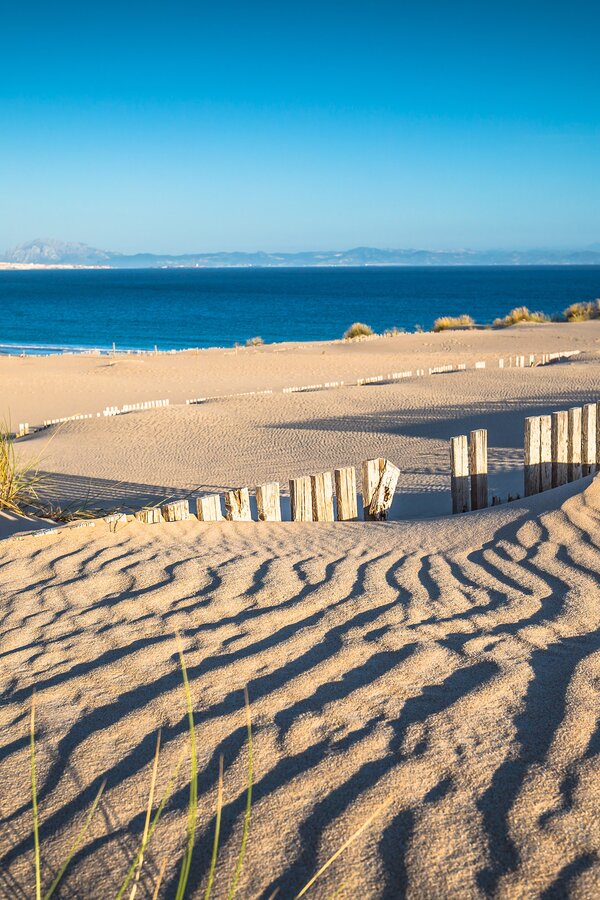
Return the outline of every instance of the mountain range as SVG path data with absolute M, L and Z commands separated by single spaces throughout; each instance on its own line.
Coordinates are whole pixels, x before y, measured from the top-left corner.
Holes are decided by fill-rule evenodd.
M 72 243 L 55 240 L 36 239 L 8 250 L 0 262 L 19 264 L 93 266 L 103 266 L 115 268 L 186 267 L 216 268 L 221 267 L 301 267 L 350 266 L 448 266 L 600 265 L 600 244 L 594 244 L 580 250 L 531 249 L 527 250 L 468 250 L 385 249 L 362 247 L 339 251 L 308 251 L 293 253 L 247 252 L 220 252 L 183 254 L 179 255 L 144 253 L 128 254 L 97 249 L 82 243 Z

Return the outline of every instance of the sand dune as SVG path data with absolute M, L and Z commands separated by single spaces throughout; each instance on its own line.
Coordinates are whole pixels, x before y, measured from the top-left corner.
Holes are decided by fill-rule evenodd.
M 593 400 L 598 390 L 597 329 L 550 328 L 479 336 L 497 353 L 542 343 L 551 351 L 567 332 L 585 353 L 578 360 L 537 370 L 472 371 L 399 384 L 240 400 L 171 408 L 65 425 L 47 445 L 48 431 L 19 442 L 22 455 L 42 454 L 57 496 L 137 503 L 154 493 L 228 487 L 321 470 L 381 453 L 401 466 L 397 521 L 376 524 L 204 523 L 76 527 L 0 541 L 2 703 L 0 710 L 0 897 L 33 896 L 32 818 L 29 787 L 28 716 L 32 690 L 36 687 L 43 878 L 48 886 L 103 779 L 108 785 L 84 846 L 76 855 L 59 896 L 98 899 L 113 896 L 140 844 L 157 731 L 162 728 L 159 794 L 189 739 L 175 633 L 184 645 L 198 726 L 200 812 L 191 883 L 200 897 L 210 862 L 219 759 L 224 754 L 225 784 L 222 836 L 214 897 L 226 897 L 238 852 L 244 808 L 247 753 L 243 690 L 248 685 L 254 728 L 255 780 L 251 833 L 238 896 L 291 898 L 368 816 L 383 805 L 374 821 L 316 883 L 308 897 L 383 898 L 592 898 L 600 892 L 599 756 L 600 612 L 600 476 L 479 513 L 439 517 L 448 507 L 447 441 L 450 436 L 484 424 L 490 429 L 492 478 L 504 490 L 520 480 L 523 416 Z M 43 405 L 40 385 L 53 367 L 63 375 L 65 413 L 74 401 L 126 402 L 134 380 L 123 381 L 121 398 L 89 393 L 98 360 L 74 358 L 0 361 L 16 380 L 3 396 L 22 420 Z M 163 896 L 173 897 L 185 835 L 189 770 L 183 768 L 171 802 L 148 851 L 138 897 L 151 897 L 158 870 L 167 859 Z M 257 387 L 268 375 L 300 379 L 305 353 L 320 373 L 320 349 L 310 348 L 254 355 L 248 378 Z M 180 380 L 182 393 L 190 356 L 143 358 L 146 396 L 162 396 L 160 378 Z M 455 362 L 475 336 L 403 336 L 393 358 L 404 364 L 412 340 L 421 359 L 439 337 Z M 240 374 L 227 375 L 230 358 L 214 351 L 213 387 L 231 387 Z M 375 366 L 375 341 L 348 350 L 357 370 Z
M 154 528 L 133 523 L 114 534 L 104 525 L 0 545 L 4 687 L 1 763 L 2 783 L 12 788 L 2 799 L 2 891 L 12 897 L 31 895 L 31 812 L 28 798 L 27 709 L 34 685 L 38 697 L 42 830 L 46 862 L 55 866 L 103 777 L 109 785 L 88 844 L 77 856 L 64 896 L 110 897 L 139 840 L 156 730 L 163 727 L 161 785 L 185 741 L 185 712 L 173 634 L 180 630 L 192 679 L 200 752 L 200 838 L 192 875 L 198 887 L 208 866 L 219 752 L 225 755 L 224 845 L 217 875 L 219 897 L 234 865 L 242 815 L 245 765 L 243 687 L 249 685 L 255 732 L 256 784 L 249 855 L 242 879 L 241 896 L 293 896 L 318 866 L 378 804 L 391 797 L 391 804 L 314 888 L 315 895 L 326 897 L 342 884 L 348 897 L 594 896 L 600 887 L 598 792 L 599 565 L 600 479 L 579 494 L 574 486 L 551 493 L 560 508 L 540 513 L 551 494 L 469 517 L 469 529 L 458 529 L 450 518 L 425 524 L 236 526 L 182 523 Z M 168 856 L 167 886 L 174 884 L 176 855 L 184 840 L 186 785 L 183 777 L 150 854 L 143 887 L 147 892 L 164 856 Z

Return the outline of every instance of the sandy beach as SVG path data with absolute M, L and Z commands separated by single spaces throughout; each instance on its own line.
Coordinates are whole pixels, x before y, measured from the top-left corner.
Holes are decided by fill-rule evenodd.
M 288 479 L 385 456 L 401 469 L 390 521 L 378 523 L 241 523 L 85 524 L 38 536 L 26 532 L 38 523 L 5 519 L 0 547 L 2 702 L 0 714 L 1 809 L 0 896 L 29 897 L 34 892 L 27 718 L 35 687 L 43 875 L 50 883 L 104 778 L 108 783 L 84 844 L 76 854 L 58 896 L 96 898 L 113 897 L 140 845 L 157 732 L 162 729 L 157 792 L 161 793 L 189 738 L 175 634 L 179 632 L 189 670 L 197 729 L 200 803 L 191 884 L 201 897 L 210 864 L 220 753 L 225 758 L 223 824 L 213 896 L 225 897 L 238 854 L 244 812 L 247 751 L 243 688 L 248 686 L 253 722 L 255 779 L 250 833 L 239 896 L 293 898 L 326 860 L 376 811 L 373 821 L 316 882 L 307 896 L 361 898 L 593 898 L 600 892 L 599 758 L 600 610 L 600 478 L 591 476 L 533 497 L 454 517 L 450 513 L 448 444 L 450 437 L 484 427 L 489 433 L 490 494 L 523 496 L 523 418 L 600 400 L 600 321 L 488 331 L 411 334 L 361 341 L 123 356 L 0 357 L 0 414 L 15 424 L 81 414 L 93 417 L 32 433 L 16 442 L 20 459 L 35 460 L 48 477 L 44 494 L 55 503 L 136 509 L 148 501 L 280 481 L 286 504 Z M 187 758 L 147 853 L 137 896 L 150 898 L 164 859 L 167 863 L 161 896 L 174 897 L 186 828 L 189 764 Z M 511 356 L 578 350 L 574 358 L 531 368 L 508 367 Z M 98 417 L 104 407 L 167 398 L 169 407 Z M 359 386 L 357 379 L 421 368 L 425 375 Z M 285 387 L 342 382 L 344 386 L 284 394 Z M 428 375 L 428 369 L 465 363 L 465 370 Z M 186 398 L 218 398 L 188 406 Z

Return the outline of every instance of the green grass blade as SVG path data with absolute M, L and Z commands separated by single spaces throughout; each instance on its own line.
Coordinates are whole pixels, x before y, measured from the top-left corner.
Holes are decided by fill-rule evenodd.
M 72 858 L 81 844 L 89 827 L 92 818 L 106 785 L 106 781 L 103 781 L 93 802 L 89 810 L 85 821 L 68 853 L 66 858 L 50 887 L 44 896 L 44 900 L 49 900 L 62 878 Z
M 30 765 L 33 815 L 34 848 L 35 866 L 36 900 L 41 900 L 41 866 L 39 836 L 39 826 L 37 800 L 36 771 L 35 764 L 35 693 L 32 695 L 30 725 Z
M 159 728 L 153 765 L 148 802 L 142 840 L 141 854 L 135 875 L 135 880 L 130 895 L 130 900 L 134 900 L 137 890 L 143 864 L 144 852 L 147 845 L 149 829 L 154 798 L 159 758 L 161 733 Z
M 183 751 L 180 756 L 174 771 L 168 784 L 162 799 L 152 821 L 148 834 L 146 842 L 146 846 L 148 845 L 161 816 L 164 808 L 171 794 L 178 774 L 185 757 L 185 751 Z M 120 900 L 128 886 L 135 872 L 142 854 L 142 848 L 140 848 L 131 865 L 124 881 L 116 895 L 114 900 Z
M 253 778 L 253 756 L 252 733 L 250 707 L 247 686 L 244 690 L 246 717 L 248 737 L 248 780 L 246 810 L 243 829 L 241 845 L 236 868 L 229 894 L 229 900 L 234 896 L 238 883 L 242 868 L 245 853 L 249 830 L 251 809 Z
M 178 649 L 184 684 L 187 705 L 191 750 L 191 772 L 190 791 L 188 809 L 188 838 L 179 878 L 175 900 L 183 900 L 191 866 L 195 835 L 198 802 L 197 793 L 197 762 L 195 732 L 191 691 L 182 648 L 180 643 Z
M 219 765 L 219 774 L 217 798 L 215 829 L 211 862 L 210 867 L 207 884 L 204 896 L 204 900 L 209 900 L 211 892 L 217 860 L 222 810 L 223 780 L 223 755 L 221 755 Z

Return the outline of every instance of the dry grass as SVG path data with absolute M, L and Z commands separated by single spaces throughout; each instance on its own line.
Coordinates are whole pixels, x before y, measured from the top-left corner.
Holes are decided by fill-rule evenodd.
M 264 340 L 259 336 L 249 338 L 246 342 L 246 347 L 255 347 L 264 345 Z
M 568 322 L 578 322 L 587 321 L 600 318 L 600 299 L 589 302 L 582 302 L 571 304 L 563 313 L 564 319 Z
M 14 441 L 10 428 L 7 423 L 3 421 L 0 425 L 0 509 L 17 514 L 26 514 L 32 511 L 39 501 L 38 491 L 44 481 L 44 477 L 37 469 L 38 461 L 34 460 L 28 463 L 19 463 L 16 456 Z
M 360 337 L 373 336 L 374 332 L 371 327 L 363 323 L 355 322 L 346 331 L 342 337 L 346 340 L 352 340 Z
M 474 319 L 468 315 L 464 314 L 456 317 L 446 316 L 437 318 L 434 323 L 433 328 L 433 332 L 439 332 L 451 329 L 459 329 L 472 328 L 476 325 Z
M 534 323 L 538 324 L 545 323 L 550 321 L 549 317 L 543 312 L 531 312 L 527 307 L 523 306 L 512 309 L 507 316 L 495 320 L 493 324 L 496 328 L 508 327 L 516 324 L 525 323 Z

